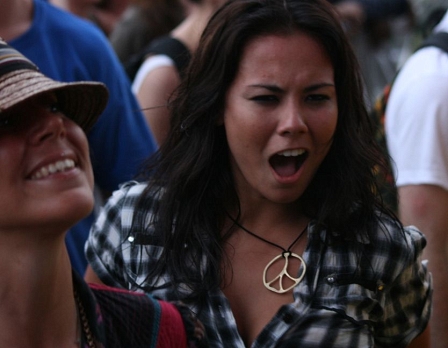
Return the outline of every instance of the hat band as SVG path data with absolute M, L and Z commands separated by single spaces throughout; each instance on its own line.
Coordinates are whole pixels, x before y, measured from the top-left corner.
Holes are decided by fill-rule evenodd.
M 5 62 L 1 62 L 0 65 L 0 77 L 10 72 L 20 70 L 28 70 L 39 71 L 38 68 L 34 65 L 24 60 L 22 61 L 14 60 L 10 60 L 12 61 Z
M 0 77 L 10 72 L 18 70 L 27 70 L 40 71 L 35 64 L 34 64 L 25 57 L 18 52 L 7 45 L 7 44 L 0 40 Z

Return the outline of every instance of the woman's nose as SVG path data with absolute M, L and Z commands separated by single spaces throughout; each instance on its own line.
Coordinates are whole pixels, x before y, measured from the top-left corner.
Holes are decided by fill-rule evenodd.
M 303 111 L 297 106 L 290 105 L 284 109 L 280 118 L 278 126 L 278 130 L 281 135 L 286 135 L 303 133 L 308 131 L 308 128 L 304 118 Z
M 48 111 L 40 113 L 36 118 L 34 124 L 31 128 L 28 138 L 32 144 L 38 144 L 44 141 L 55 138 L 65 137 L 66 133 L 66 126 L 64 120 L 63 115 L 59 113 L 58 114 Z

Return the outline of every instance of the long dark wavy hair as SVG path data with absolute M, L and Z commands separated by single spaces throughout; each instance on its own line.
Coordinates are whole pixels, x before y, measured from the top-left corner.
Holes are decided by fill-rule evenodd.
M 227 234 L 223 232 L 227 207 L 239 207 L 239 200 L 235 187 L 229 160 L 229 149 L 223 126 L 219 122 L 225 108 L 225 96 L 238 71 L 239 63 L 244 49 L 253 38 L 271 34 L 288 35 L 298 30 L 310 35 L 323 45 L 333 65 L 338 105 L 338 120 L 332 146 L 311 183 L 300 199 L 307 215 L 316 222 L 316 228 L 337 231 L 345 238 L 358 233 L 376 233 L 377 212 L 385 210 L 375 194 L 375 178 L 372 168 L 386 164 L 374 139 L 374 134 L 364 103 L 362 82 L 356 59 L 332 6 L 325 0 L 229 0 L 211 19 L 202 36 L 199 46 L 171 105 L 171 131 L 166 141 L 150 162 L 143 177 L 150 181 L 138 204 L 137 211 L 141 213 L 153 205 L 153 196 L 163 187 L 159 202 L 154 208 L 153 222 L 155 233 L 163 239 L 164 251 L 158 266 L 151 270 L 146 284 L 140 285 L 150 292 L 152 281 L 166 271 L 174 283 L 182 283 L 190 287 L 196 301 L 205 292 L 222 284 L 224 254 L 223 243 Z M 137 226 L 143 224 L 143 218 L 135 220 Z M 204 256 L 208 262 L 204 266 Z

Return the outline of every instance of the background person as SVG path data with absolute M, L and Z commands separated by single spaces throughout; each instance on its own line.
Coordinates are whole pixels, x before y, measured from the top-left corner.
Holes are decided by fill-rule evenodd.
M 60 83 L 45 77 L 33 63 L 0 39 L 0 272 L 2 280 L 0 287 L 0 347 L 105 347 L 110 348 L 127 347 L 199 347 L 204 342 L 202 328 L 189 319 L 188 312 L 168 303 L 157 301 L 145 295 L 102 286 L 88 286 L 71 266 L 64 240 L 65 234 L 70 227 L 90 213 L 94 205 L 93 188 L 94 183 L 89 154 L 89 145 L 84 132 L 90 129 L 107 104 L 108 92 L 103 84 L 92 82 Z
M 140 107 L 130 89 L 130 84 L 122 67 L 106 38 L 94 25 L 67 12 L 61 10 L 42 0 L 0 0 L 0 36 L 12 46 L 36 64 L 44 74 L 59 81 L 69 82 L 86 80 L 103 82 L 107 87 L 111 96 L 104 111 L 88 136 L 97 191 L 97 206 L 103 202 L 101 195 L 108 196 L 112 191 L 117 189 L 119 184 L 133 178 L 143 160 L 154 152 L 156 147 L 153 137 L 145 122 Z M 84 246 L 90 227 L 96 215 L 94 212 L 73 226 L 67 235 L 67 244 L 73 266 L 79 273 L 83 275 L 87 262 L 84 255 Z
M 365 86 L 366 102 L 369 109 L 373 107 L 376 100 L 383 90 L 384 86 L 390 83 L 405 60 L 413 51 L 416 39 L 414 33 L 415 27 L 408 0 L 327 0 L 334 5 L 341 19 L 343 26 L 353 45 L 361 70 Z
M 184 19 L 185 15 L 184 7 L 180 0 L 131 0 L 130 4 L 114 28 L 109 37 L 110 42 L 122 63 L 126 66 L 130 60 L 142 50 L 154 39 L 167 34 L 174 28 Z
M 174 61 L 166 55 L 160 54 L 150 54 L 145 60 L 136 75 L 132 85 L 132 89 L 144 111 L 145 118 L 158 144 L 162 144 L 165 139 L 170 128 L 170 117 L 168 107 L 168 100 L 178 86 L 180 82 L 182 72 L 177 68 Z M 185 51 L 185 55 L 194 53 L 197 47 L 201 34 L 209 19 L 212 15 L 226 0 L 187 0 L 186 3 L 188 16 L 170 33 L 169 38 L 174 39 L 177 45 L 183 46 Z
M 48 1 L 52 4 L 79 17 L 90 20 L 100 28 L 106 36 L 109 36 L 131 3 L 131 0 L 41 0 L 44 1 Z
M 426 47 L 418 50 L 408 59 L 394 81 L 387 104 L 385 128 L 388 150 L 393 160 L 396 183 L 398 190 L 398 213 L 404 224 L 413 224 L 424 231 L 428 242 L 424 255 L 429 260 L 428 267 L 434 277 L 434 303 L 431 321 L 431 348 L 444 348 L 448 346 L 448 300 L 446 295 L 448 287 L 448 121 L 448 53 L 436 47 Z M 448 32 L 448 14 L 447 13 L 433 31 L 437 32 Z M 448 7 L 448 1 L 433 1 L 426 6 L 433 9 Z M 429 12 L 415 12 L 419 14 L 419 22 L 425 22 L 422 17 Z

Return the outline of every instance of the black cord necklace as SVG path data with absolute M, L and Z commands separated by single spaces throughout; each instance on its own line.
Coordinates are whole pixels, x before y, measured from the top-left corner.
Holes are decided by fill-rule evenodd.
M 295 239 L 287 249 L 286 249 L 279 245 L 263 238 L 252 232 L 240 224 L 235 220 L 231 218 L 235 225 L 252 236 L 262 241 L 278 248 L 282 250 L 281 254 L 273 258 L 267 265 L 264 270 L 263 275 L 263 283 L 266 288 L 271 291 L 282 294 L 287 292 L 295 287 L 303 278 L 305 274 L 306 270 L 306 264 L 302 257 L 295 253 L 291 252 L 291 249 L 295 244 L 304 234 L 307 230 L 307 225 Z M 298 278 L 292 277 L 288 272 L 289 256 L 297 259 L 301 262 L 302 266 L 302 271 Z M 267 272 L 271 265 L 275 263 L 279 258 L 284 258 L 285 262 L 284 266 L 281 271 L 276 277 L 269 281 L 267 279 Z M 284 276 L 288 277 L 293 283 L 293 284 L 285 289 L 283 286 L 283 278 Z M 278 287 L 276 288 L 271 285 L 276 282 L 278 282 Z

